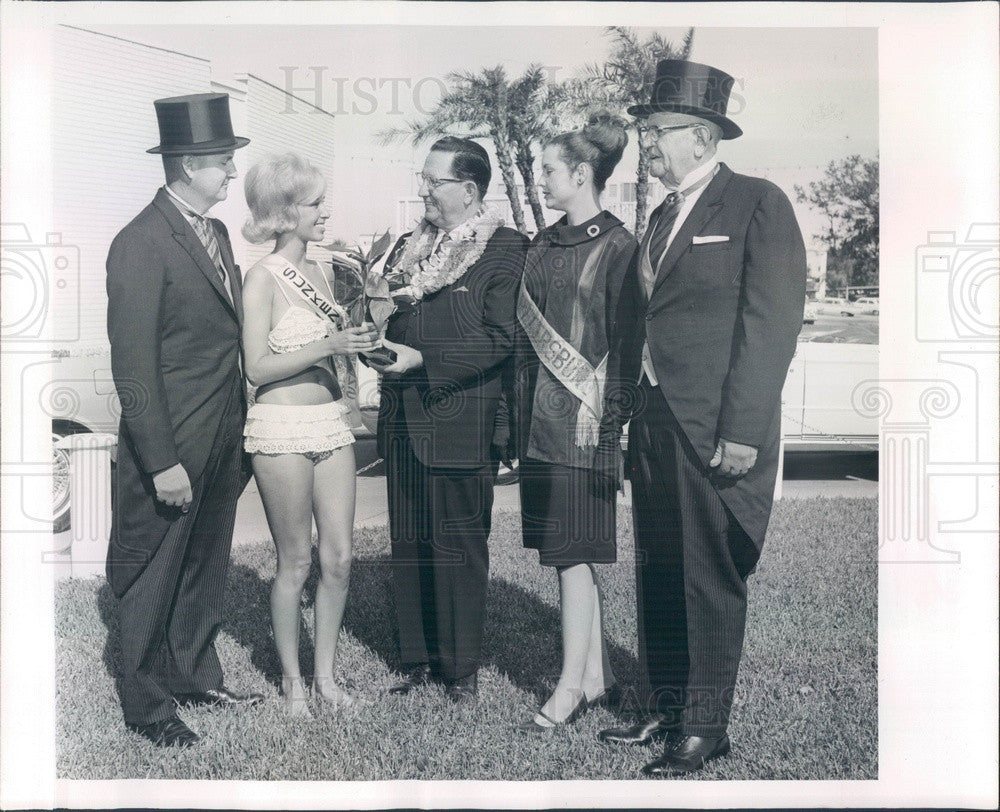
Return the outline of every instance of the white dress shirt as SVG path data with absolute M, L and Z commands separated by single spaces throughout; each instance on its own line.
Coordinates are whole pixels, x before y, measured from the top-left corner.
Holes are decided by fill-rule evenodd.
M 463 225 L 464 225 L 465 221 L 462 222 L 449 231 L 445 231 L 439 227 L 433 243 L 430 254 L 432 256 L 446 236 L 451 239 L 454 239 L 454 236 Z

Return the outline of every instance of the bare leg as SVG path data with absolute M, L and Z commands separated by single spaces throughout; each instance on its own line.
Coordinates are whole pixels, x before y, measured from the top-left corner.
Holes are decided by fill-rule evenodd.
M 595 699 L 616 682 L 611 667 L 603 632 L 603 597 L 596 572 L 591 567 L 593 579 L 594 601 L 593 619 L 586 665 L 582 679 L 582 687 L 589 701 Z
M 540 710 L 557 723 L 564 721 L 578 704 L 583 696 L 582 680 L 588 660 L 596 602 L 592 571 L 587 563 L 559 569 L 560 598 L 563 660 L 560 678 L 553 693 Z M 552 724 L 539 715 L 535 717 L 536 723 L 545 726 Z
M 355 509 L 356 482 L 354 448 L 350 445 L 336 450 L 332 456 L 316 465 L 313 489 L 313 509 L 317 525 L 319 541 L 320 578 L 317 587 L 315 602 L 315 661 L 314 688 L 317 695 L 328 701 L 339 704 L 352 702 L 353 698 L 337 685 L 334 679 L 334 667 L 337 643 L 348 593 L 352 552 L 352 532 Z
M 254 473 L 277 552 L 277 569 L 271 592 L 271 612 L 273 635 L 283 674 L 282 685 L 288 712 L 293 715 L 309 715 L 306 691 L 301 677 L 298 654 L 300 629 L 300 611 L 302 591 L 310 570 L 311 554 L 313 464 L 302 455 L 284 454 L 274 457 L 255 454 L 252 461 Z

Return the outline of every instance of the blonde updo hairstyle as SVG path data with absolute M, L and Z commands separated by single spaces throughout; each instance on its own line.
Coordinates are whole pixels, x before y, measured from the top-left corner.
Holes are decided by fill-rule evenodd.
M 592 169 L 594 184 L 598 192 L 603 192 L 606 182 L 621 159 L 628 140 L 625 122 L 616 116 L 605 113 L 591 116 L 586 125 L 579 129 L 559 134 L 548 141 L 546 146 L 558 146 L 564 162 L 572 169 L 584 163 L 588 164 Z
M 310 200 L 323 188 L 325 181 L 321 172 L 305 158 L 293 153 L 263 158 L 248 171 L 244 184 L 244 191 L 249 210 L 248 218 L 242 229 L 243 236 L 252 243 L 259 244 L 275 238 L 281 234 L 295 229 L 298 223 L 297 204 Z

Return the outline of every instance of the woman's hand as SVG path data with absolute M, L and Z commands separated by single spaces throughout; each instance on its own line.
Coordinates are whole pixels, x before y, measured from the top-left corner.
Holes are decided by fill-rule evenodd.
M 368 323 L 356 327 L 352 326 L 328 336 L 325 340 L 326 346 L 330 354 L 353 354 L 370 351 L 379 346 L 378 339 L 378 332 L 373 324 Z

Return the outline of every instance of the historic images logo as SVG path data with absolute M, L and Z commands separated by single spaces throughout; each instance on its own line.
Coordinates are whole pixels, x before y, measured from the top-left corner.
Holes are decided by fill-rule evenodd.
M 34 243 L 24 223 L 4 223 L 0 228 L 0 248 L 2 255 L 2 339 L 8 350 L 26 351 L 25 343 L 78 341 L 80 336 L 80 253 L 76 246 L 62 244 L 61 233 L 48 233 L 43 243 Z M 59 312 L 59 319 L 49 319 L 49 313 Z

